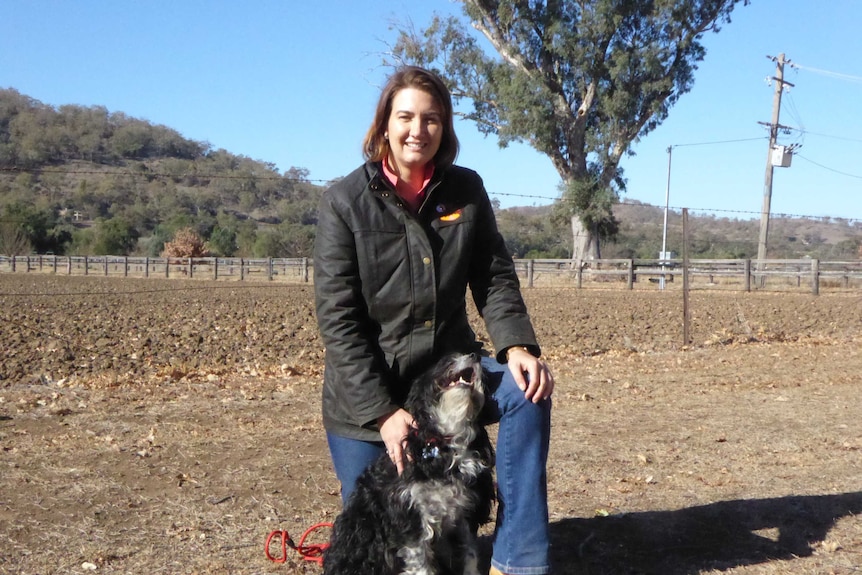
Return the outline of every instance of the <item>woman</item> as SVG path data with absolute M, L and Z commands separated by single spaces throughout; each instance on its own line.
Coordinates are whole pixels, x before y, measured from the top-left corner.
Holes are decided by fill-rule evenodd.
M 401 473 L 403 469 L 402 442 L 414 420 L 402 407 L 410 380 L 446 352 L 481 352 L 481 346 L 468 322 L 466 303 L 467 286 L 485 323 L 497 355 L 482 360 L 491 380 L 491 398 L 484 413 L 490 422 L 499 422 L 497 449 L 498 508 L 491 573 L 540 574 L 548 572 L 548 528 L 546 473 L 553 377 L 543 360 L 519 287 L 512 260 L 497 229 L 493 211 L 481 179 L 475 172 L 453 165 L 458 149 L 450 94 L 437 75 L 415 66 L 397 70 L 382 91 L 373 121 L 363 144 L 367 162 L 326 191 L 321 201 L 314 256 L 317 317 L 326 352 L 323 398 L 323 417 L 333 463 L 346 501 L 363 469 L 385 451 Z

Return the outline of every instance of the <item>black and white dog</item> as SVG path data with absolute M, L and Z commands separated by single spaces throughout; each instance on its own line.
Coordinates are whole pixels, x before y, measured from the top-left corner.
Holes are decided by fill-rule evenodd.
M 384 454 L 361 475 L 354 491 L 334 525 L 330 546 L 324 554 L 324 575 L 478 575 L 477 528 L 489 520 L 495 496 L 493 477 L 494 452 L 487 433 L 477 420 L 485 400 L 482 366 L 477 355 L 448 355 L 413 383 L 404 408 L 413 415 L 416 426 L 404 441 L 404 472 L 399 477 L 394 463 Z

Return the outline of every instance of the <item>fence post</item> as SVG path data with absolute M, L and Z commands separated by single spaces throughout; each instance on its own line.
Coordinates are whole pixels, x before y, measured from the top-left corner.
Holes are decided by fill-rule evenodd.
M 811 264 L 811 272 L 812 294 L 816 296 L 819 295 L 819 259 L 812 259 Z
M 52 264 L 53 270 L 53 274 L 56 274 L 57 272 L 57 263 L 58 259 L 56 255 L 54 257 L 53 255 L 53 260 Z
M 634 277 L 634 260 L 629 258 L 628 263 L 627 286 L 628 289 L 631 290 L 633 289 Z
M 109 256 L 105 255 L 104 258 L 104 276 L 108 277 L 109 273 Z
M 89 271 L 89 258 L 85 254 L 84 259 L 84 275 L 87 276 Z
M 187 262 L 188 268 L 188 275 L 189 279 L 193 279 L 193 262 L 191 257 L 189 257 Z
M 309 260 L 307 257 L 303 257 L 301 263 L 301 277 L 303 282 L 306 283 L 309 281 Z
M 267 275 L 267 279 L 272 282 L 273 276 L 273 258 L 268 258 Z
M 26 271 L 29 272 L 31 271 L 31 259 L 29 255 L 26 257 L 25 263 L 26 261 Z
M 534 286 L 534 260 L 530 258 L 527 262 L 527 284 L 530 289 Z
M 170 261 L 170 257 L 166 257 L 165 259 L 164 257 L 165 265 L 165 277 L 169 279 Z
M 72 256 L 68 256 L 67 263 L 67 275 L 71 275 L 72 273 Z
M 213 260 L 213 280 L 217 280 L 218 278 L 218 261 L 219 261 L 218 257 L 214 257 Z
M 744 263 L 744 273 L 745 277 L 744 282 L 744 288 L 745 292 L 751 292 L 751 259 L 746 259 Z
M 124 277 L 128 277 L 129 271 L 129 269 L 128 256 L 124 256 L 123 260 L 124 268 Z
M 240 281 L 244 281 L 245 277 L 244 263 L 244 259 L 240 257 Z
M 690 293 L 689 276 L 689 240 L 688 217 L 688 208 L 682 208 L 682 223 L 683 243 L 682 247 L 683 265 L 682 275 L 683 307 L 683 345 L 688 346 L 692 341 L 690 329 L 690 319 L 691 321 L 689 298 Z

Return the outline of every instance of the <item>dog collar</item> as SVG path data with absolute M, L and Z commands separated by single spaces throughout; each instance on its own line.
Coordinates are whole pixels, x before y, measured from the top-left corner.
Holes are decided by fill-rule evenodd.
M 425 443 L 422 449 L 421 455 L 424 460 L 435 459 L 440 457 L 441 452 L 445 451 L 448 447 L 445 438 L 431 437 Z
M 422 457 L 424 460 L 435 459 L 440 456 L 440 450 L 438 445 L 428 443 L 424 446 L 422 452 Z

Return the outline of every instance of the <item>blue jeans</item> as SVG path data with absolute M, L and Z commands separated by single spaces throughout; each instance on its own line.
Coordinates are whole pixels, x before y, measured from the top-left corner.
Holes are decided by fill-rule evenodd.
M 488 376 L 488 387 L 491 395 L 482 414 L 485 423 L 499 423 L 497 442 L 496 470 L 498 489 L 498 504 L 493 546 L 492 565 L 504 573 L 511 575 L 543 575 L 549 572 L 548 550 L 549 546 L 546 466 L 550 435 L 551 400 L 545 400 L 535 404 L 524 399 L 524 394 L 517 386 L 507 366 L 499 364 L 494 358 L 482 357 L 482 363 Z M 386 451 L 382 442 L 364 442 L 326 433 L 336 474 L 341 484 L 343 502 L 347 501 L 354 488 L 357 479 L 367 466 Z

